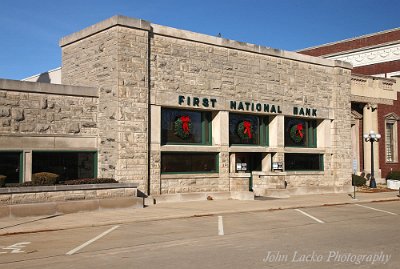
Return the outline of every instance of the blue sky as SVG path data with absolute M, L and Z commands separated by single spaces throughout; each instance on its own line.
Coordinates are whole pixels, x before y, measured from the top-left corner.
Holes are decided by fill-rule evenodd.
M 58 44 L 60 38 L 117 14 L 147 20 L 154 23 L 211 35 L 221 34 L 226 38 L 286 50 L 295 50 L 389 29 L 400 27 L 400 1 L 396 0 L 268 0 L 261 1 L 249 0 L 212 1 L 208 0 L 194 1 L 168 0 L 51 0 L 0 0 L 0 78 L 19 79 L 61 66 L 61 51 Z

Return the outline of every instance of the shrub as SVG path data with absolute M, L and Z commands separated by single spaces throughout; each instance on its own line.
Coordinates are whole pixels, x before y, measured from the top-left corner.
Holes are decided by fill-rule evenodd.
M 59 175 L 53 173 L 45 172 L 40 172 L 38 173 L 32 174 L 32 184 L 35 185 L 39 185 L 44 186 L 49 185 L 53 185 L 57 184 L 59 177 Z
M 352 177 L 352 185 L 355 186 L 364 186 L 366 183 L 366 179 L 364 177 L 356 175 L 353 174 Z
M 1 175 L 0 175 L 0 187 L 5 187 L 5 183 L 7 176 Z
M 386 177 L 386 179 L 389 179 L 400 180 L 400 171 L 391 171 L 391 173 L 390 171 Z
M 113 183 L 117 183 L 119 182 L 112 178 L 84 178 L 86 179 L 69 180 L 64 182 L 65 185 L 72 185 L 89 184 L 98 184 Z

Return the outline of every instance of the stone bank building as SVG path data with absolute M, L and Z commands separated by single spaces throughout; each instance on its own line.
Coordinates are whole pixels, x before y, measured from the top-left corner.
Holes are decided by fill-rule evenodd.
M 342 61 L 326 59 L 176 29 L 122 16 L 116 16 L 60 39 L 62 53 L 61 84 L 6 80 L 0 79 L 0 174 L 6 174 L 8 183 L 30 181 L 32 173 L 47 171 L 59 174 L 63 180 L 89 177 L 114 178 L 122 182 L 137 183 L 141 192 L 155 196 L 170 194 L 196 193 L 209 195 L 226 194 L 233 197 L 253 191 L 254 195 L 270 195 L 275 193 L 296 194 L 346 191 L 350 188 L 352 168 L 351 116 L 351 65 Z

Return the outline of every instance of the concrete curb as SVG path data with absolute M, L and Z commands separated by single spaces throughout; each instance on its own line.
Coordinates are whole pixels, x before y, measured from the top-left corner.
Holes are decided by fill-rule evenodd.
M 87 227 L 99 227 L 113 225 L 144 222 L 159 221 L 179 219 L 198 217 L 202 217 L 219 215 L 236 214 L 254 212 L 261 212 L 292 209 L 317 207 L 328 206 L 345 205 L 359 203 L 384 202 L 395 201 L 400 201 L 400 198 L 392 197 L 387 198 L 375 199 L 354 200 L 339 202 L 335 202 L 327 203 L 319 202 L 306 205 L 290 205 L 278 207 L 270 207 L 253 209 L 225 210 L 213 211 L 196 214 L 192 212 L 166 216 L 162 216 L 133 219 L 121 219 L 101 222 L 71 224 L 65 227 L 59 227 L 53 228 L 49 227 L 45 229 L 33 227 L 28 227 L 22 231 L 7 231 L 10 227 L 0 228 L 0 236 L 19 234 L 24 234 L 64 230 L 75 229 Z M 49 216 L 38 219 L 37 221 L 53 218 L 58 216 Z M 26 224 L 27 223 L 22 223 L 12 226 L 15 227 Z

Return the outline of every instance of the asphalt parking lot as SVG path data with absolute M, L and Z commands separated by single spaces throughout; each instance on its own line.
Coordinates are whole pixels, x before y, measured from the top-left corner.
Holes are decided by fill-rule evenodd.
M 162 268 L 387 268 L 400 268 L 399 220 L 400 210 L 398 201 L 387 202 L 315 207 L 272 211 L 205 216 L 169 220 L 149 221 L 108 226 L 90 227 L 57 231 L 9 235 L 0 237 L 0 268 Z

